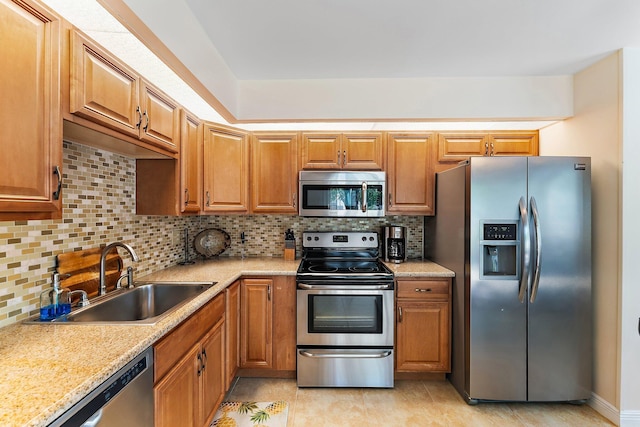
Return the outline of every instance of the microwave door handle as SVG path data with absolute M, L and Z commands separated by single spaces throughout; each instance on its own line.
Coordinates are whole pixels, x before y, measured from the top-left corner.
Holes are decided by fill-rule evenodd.
M 364 182 L 362 184 L 362 212 L 365 213 L 367 212 L 367 184 L 368 183 Z

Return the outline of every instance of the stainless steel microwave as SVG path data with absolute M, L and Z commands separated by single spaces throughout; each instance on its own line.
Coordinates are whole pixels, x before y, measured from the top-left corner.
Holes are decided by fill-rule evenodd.
M 385 217 L 386 172 L 340 171 L 301 171 L 299 177 L 299 215 L 304 216 L 329 217 Z

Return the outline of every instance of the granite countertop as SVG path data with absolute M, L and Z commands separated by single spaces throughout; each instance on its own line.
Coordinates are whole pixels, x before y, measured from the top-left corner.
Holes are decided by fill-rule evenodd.
M 295 275 L 300 260 L 286 261 L 280 258 L 223 258 L 197 262 L 188 266 L 176 266 L 136 279 L 142 281 L 206 281 L 217 282 L 212 288 L 207 290 L 154 325 L 59 325 L 51 324 L 35 325 L 15 324 L 0 329 L 0 426 L 46 426 L 137 355 L 146 349 L 241 276 L 276 275 Z M 387 264 L 398 277 L 426 276 L 443 277 L 454 276 L 451 271 L 429 261 L 412 261 L 402 264 Z

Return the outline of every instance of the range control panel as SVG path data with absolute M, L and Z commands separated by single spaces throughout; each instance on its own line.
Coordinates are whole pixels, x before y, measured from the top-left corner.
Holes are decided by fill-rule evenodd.
M 492 224 L 483 224 L 483 240 L 506 240 L 513 241 L 517 240 L 517 233 L 516 224 L 513 223 L 509 224 Z

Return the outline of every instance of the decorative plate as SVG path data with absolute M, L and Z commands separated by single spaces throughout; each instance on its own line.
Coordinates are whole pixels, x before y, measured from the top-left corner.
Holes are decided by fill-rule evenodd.
M 229 234 L 220 229 L 205 229 L 196 235 L 194 241 L 194 246 L 197 253 L 205 257 L 209 257 L 216 256 L 224 252 L 228 248 L 230 247 L 231 240 Z

